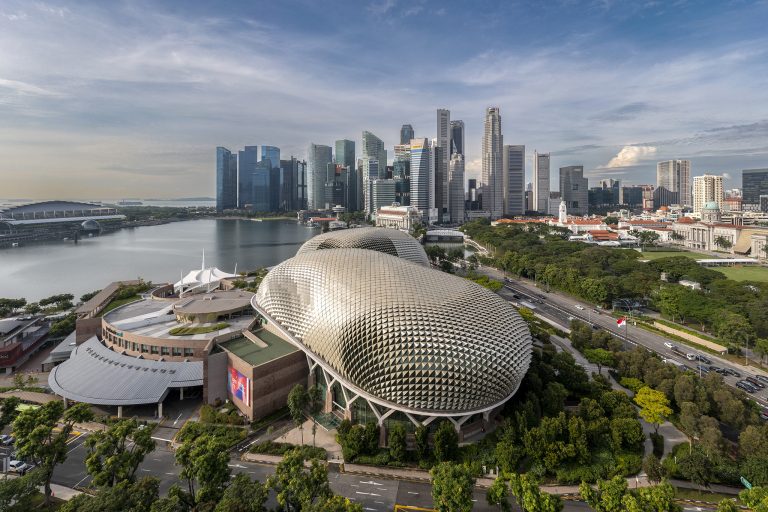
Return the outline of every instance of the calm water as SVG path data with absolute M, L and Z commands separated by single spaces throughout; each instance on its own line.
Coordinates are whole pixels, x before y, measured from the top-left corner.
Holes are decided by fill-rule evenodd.
M 101 288 L 111 281 L 141 277 L 156 283 L 177 281 L 180 274 L 200 267 L 203 249 L 207 266 L 213 265 L 232 273 L 236 263 L 238 271 L 273 265 L 293 256 L 300 245 L 321 231 L 303 226 L 291 220 L 257 222 L 245 220 L 197 220 L 121 230 L 104 236 L 82 239 L 77 245 L 72 241 L 44 243 L 0 250 L 0 297 L 25 297 L 29 302 L 58 293 L 73 293 L 76 298 L 86 292 Z

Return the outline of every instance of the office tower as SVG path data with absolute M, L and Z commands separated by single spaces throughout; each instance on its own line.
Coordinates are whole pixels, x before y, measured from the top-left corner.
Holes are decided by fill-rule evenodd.
M 568 166 L 559 168 L 560 174 L 560 191 L 562 200 L 565 201 L 568 212 L 573 215 L 586 215 L 588 211 L 588 179 L 583 177 L 583 166 Z
M 392 179 L 375 179 L 370 182 L 371 200 L 372 215 L 376 215 L 379 209 L 383 207 L 390 206 L 396 202 L 396 182 Z
M 364 192 L 364 210 L 366 214 L 371 215 L 375 213 L 371 195 L 371 185 L 373 181 L 378 179 L 381 174 L 379 161 L 373 158 L 365 157 L 362 160 L 362 177 Z
M 548 205 L 550 189 L 550 153 L 539 153 L 534 150 L 533 169 L 533 201 L 534 209 L 540 213 L 546 214 L 548 210 Z
M 394 161 L 401 161 L 405 160 L 410 161 L 410 146 L 411 145 L 407 144 L 394 145 Z
M 290 160 L 280 160 L 280 186 L 281 190 L 280 195 L 281 201 L 278 209 L 285 211 L 293 211 L 305 209 L 304 200 L 304 194 L 306 190 L 303 174 L 304 168 L 303 163 L 292 156 Z
M 280 148 L 272 146 L 267 146 L 261 145 L 261 160 L 264 161 L 269 160 L 271 163 L 271 168 L 275 168 L 279 167 L 280 163 Z
M 430 200 L 429 186 L 430 182 L 429 174 L 430 170 L 430 154 L 429 141 L 426 139 L 412 139 L 410 143 L 411 149 L 410 174 L 410 205 L 416 207 L 423 222 L 427 221 L 429 216 Z
M 365 161 L 366 158 L 374 159 L 378 162 L 379 178 L 384 178 L 387 162 L 387 153 L 383 141 L 368 131 L 362 131 L 362 157 Z
M 464 135 L 465 127 L 463 120 L 453 120 L 450 122 L 451 130 L 451 154 L 457 153 L 465 155 L 464 144 L 465 139 Z
M 435 148 L 435 207 L 438 213 L 438 222 L 443 222 L 445 218 L 449 216 L 448 212 L 449 196 L 449 185 L 448 178 L 449 170 L 451 134 L 450 111 L 446 109 L 437 109 L 436 124 L 436 132 L 437 134 Z
M 357 211 L 361 209 L 358 196 L 358 190 L 360 187 L 357 182 L 360 178 L 357 169 L 355 158 L 355 142 L 350 140 L 343 139 L 335 141 L 335 158 L 336 164 L 342 165 L 343 167 L 348 168 L 346 172 L 346 205 L 347 211 Z
M 690 160 L 670 160 L 657 163 L 657 187 L 665 187 L 668 191 L 681 193 L 679 200 L 681 205 L 688 206 L 692 206 L 691 189 L 691 164 Z
M 241 208 L 250 208 L 254 202 L 253 193 L 253 176 L 257 169 L 258 161 L 258 146 L 245 146 L 243 150 L 239 151 L 238 186 L 239 184 L 238 205 Z
M 274 199 L 271 160 L 268 159 L 257 162 L 255 171 L 251 175 L 251 189 L 250 193 L 251 199 L 251 210 L 255 212 L 270 212 L 274 210 Z
M 562 207 L 564 202 L 560 191 L 550 192 L 548 202 L 548 206 L 547 215 L 554 216 L 559 216 Z M 567 211 L 567 205 L 566 207 L 566 213 Z
M 231 153 L 227 148 L 221 147 L 216 147 L 216 210 L 220 211 L 237 208 L 237 156 Z
M 464 155 L 455 152 L 451 157 L 449 168 L 449 204 L 450 222 L 456 224 L 460 224 L 464 222 L 465 210 L 464 169 Z
M 489 212 L 491 219 L 497 219 L 503 216 L 503 138 L 501 128 L 501 119 L 499 107 L 488 107 L 486 113 L 484 127 L 484 135 L 482 143 L 482 161 L 481 190 L 483 205 L 483 209 Z
M 469 179 L 468 183 L 465 206 L 465 211 L 471 211 L 480 210 L 478 188 L 476 179 Z
M 768 168 L 762 168 L 760 169 L 746 169 L 742 171 L 742 203 L 744 211 L 761 211 L 761 196 L 768 195 Z
M 680 191 L 671 191 L 662 185 L 650 191 L 652 199 L 652 209 L 657 210 L 663 206 L 668 206 L 676 204 L 680 204 Z M 644 193 L 644 208 L 647 208 L 647 203 L 646 201 L 648 192 L 647 189 Z
M 723 177 L 715 175 L 706 174 L 693 177 L 693 212 L 696 214 L 700 213 L 705 204 L 709 202 L 716 202 L 721 211 L 723 208 L 724 193 L 723 184 Z
M 327 174 L 327 165 L 332 162 L 332 150 L 330 146 L 316 144 L 312 143 L 309 147 L 307 161 L 307 208 L 311 210 L 323 209 L 325 206 L 325 185 Z
M 409 144 L 411 140 L 415 138 L 415 134 L 412 125 L 408 124 L 403 124 L 400 131 L 400 144 L 405 145 Z
M 396 182 L 396 201 L 402 206 L 406 206 L 410 205 L 410 147 L 408 144 L 408 161 L 397 157 L 393 163 L 393 178 Z
M 503 145 L 503 159 L 502 163 L 503 171 L 503 197 L 504 207 L 503 212 L 505 216 L 523 215 L 525 211 L 525 194 L 524 185 L 525 171 L 524 167 L 525 163 L 525 145 Z

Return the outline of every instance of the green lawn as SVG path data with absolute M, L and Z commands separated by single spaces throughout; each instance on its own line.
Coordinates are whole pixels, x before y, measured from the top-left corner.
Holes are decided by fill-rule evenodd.
M 738 281 L 749 281 L 768 282 L 768 267 L 748 266 L 744 266 L 742 267 L 708 267 L 724 274 L 729 278 Z
M 640 253 L 640 259 L 644 259 L 653 260 L 668 257 L 682 256 L 694 259 L 708 259 L 713 257 L 705 254 L 686 251 L 681 251 L 677 252 L 673 251 L 648 251 Z
M 208 333 L 220 330 L 229 327 L 229 324 L 225 322 L 220 322 L 212 325 L 198 326 L 193 327 L 185 326 L 176 327 L 168 331 L 171 336 L 182 336 Z
M 100 314 L 100 316 L 104 316 L 109 312 L 119 307 L 129 303 L 134 302 L 142 298 L 138 294 L 127 298 L 114 300 L 108 304 Z
M 676 488 L 675 491 L 675 497 L 678 499 L 684 499 L 699 500 L 714 503 L 718 503 L 724 499 L 738 498 L 738 496 L 725 494 L 704 490 L 700 492 L 694 489 Z M 737 503 L 741 505 L 741 502 Z

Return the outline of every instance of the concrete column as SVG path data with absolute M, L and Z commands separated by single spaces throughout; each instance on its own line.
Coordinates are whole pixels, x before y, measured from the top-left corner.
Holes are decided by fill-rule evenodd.
M 379 426 L 380 433 L 379 440 L 379 448 L 383 448 L 387 446 L 387 430 L 386 428 L 383 424 Z
M 343 414 L 343 419 L 349 420 L 352 421 L 352 411 L 350 407 L 349 406 L 345 408 Z
M 65 397 L 63 397 L 64 410 L 68 408 L 68 399 Z
M 122 405 L 118 405 L 117 410 L 117 416 L 119 419 L 123 417 L 123 407 Z
M 162 418 L 163 416 L 163 404 L 164 403 L 160 402 L 158 404 L 158 418 Z
M 180 401 L 184 399 L 184 388 L 182 387 L 178 389 L 180 389 Z
M 332 403 L 333 395 L 332 395 L 330 387 L 326 389 L 325 400 L 322 412 L 327 413 L 333 412 L 332 411 L 333 405 Z

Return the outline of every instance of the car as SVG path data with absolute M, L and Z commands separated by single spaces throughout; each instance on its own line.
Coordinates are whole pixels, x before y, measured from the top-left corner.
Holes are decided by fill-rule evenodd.
M 593 309 L 592 311 L 597 314 L 599 315 L 600 313 L 601 312 L 597 309 Z
M 698 360 L 708 365 L 709 365 L 713 362 L 710 359 L 702 355 L 698 355 Z
M 11 460 L 9 463 L 9 471 L 17 473 L 23 475 L 28 471 L 33 468 L 24 462 L 19 460 Z
M 758 389 L 764 389 L 766 386 L 758 380 L 751 376 L 747 376 L 744 380 L 748 382 Z
M 664 346 L 671 349 L 675 347 L 676 346 L 672 343 L 670 342 L 666 342 L 665 341 Z
M 697 356 L 697 355 L 692 353 L 688 353 L 687 352 L 686 357 L 689 361 L 696 361 L 698 357 Z
M 592 329 L 597 330 L 601 329 L 601 327 L 597 324 L 593 324 L 591 325 Z
M 710 371 L 713 371 L 717 373 L 722 373 L 723 369 L 719 367 L 714 365 L 711 365 L 708 367 Z
M 0 434 L 0 444 L 6 440 L 6 439 L 11 436 L 8 434 Z
M 741 374 L 737 371 L 730 368 L 724 368 L 723 371 L 725 375 L 735 376 L 733 377 L 741 378 Z
M 763 409 L 760 414 L 761 419 L 768 421 L 768 409 Z
M 5 437 L 7 438 L 3 440 L 2 443 L 3 446 L 10 446 L 14 444 L 15 442 L 15 437 L 11 435 L 12 436 Z
M 752 386 L 748 383 L 744 381 L 738 381 L 735 386 L 749 393 L 754 393 L 758 390 Z
M 696 369 L 702 373 L 709 373 L 709 368 L 703 365 L 697 365 Z
M 755 378 L 760 381 L 766 384 L 768 384 L 768 377 L 763 375 L 756 375 Z
M 576 309 L 583 310 L 585 309 L 584 306 L 580 305 L 581 304 L 577 304 L 574 306 Z
M 576 318 L 572 316 L 569 316 L 568 319 L 569 322 L 571 322 L 575 320 L 576 320 Z
M 519 299 L 521 298 L 520 295 L 516 294 L 514 294 L 511 296 L 515 299 Z

